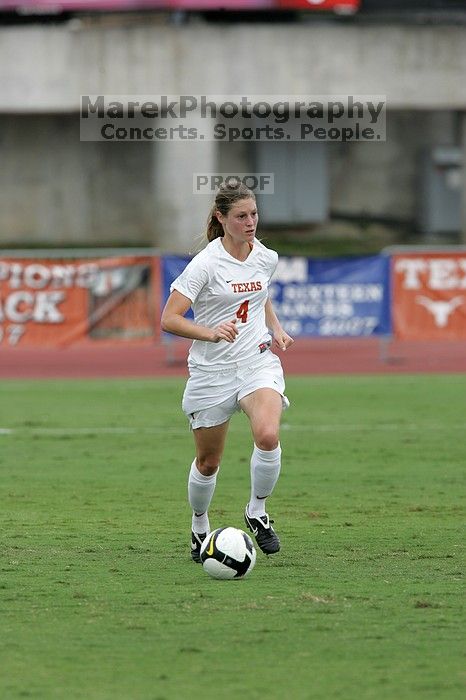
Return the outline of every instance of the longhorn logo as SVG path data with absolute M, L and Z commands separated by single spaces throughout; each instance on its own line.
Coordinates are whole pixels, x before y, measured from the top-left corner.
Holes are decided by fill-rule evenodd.
M 422 305 L 433 314 L 436 326 L 442 328 L 447 325 L 449 317 L 457 307 L 461 305 L 463 301 L 463 296 L 458 296 L 453 298 L 448 301 L 435 301 L 428 297 L 419 294 L 416 298 L 417 303 Z

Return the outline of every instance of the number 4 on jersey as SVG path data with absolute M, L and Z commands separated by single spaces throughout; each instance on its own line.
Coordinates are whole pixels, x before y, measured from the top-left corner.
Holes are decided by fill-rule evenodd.
M 236 318 L 240 319 L 241 323 L 247 323 L 249 304 L 249 300 L 246 300 L 241 304 L 236 313 Z

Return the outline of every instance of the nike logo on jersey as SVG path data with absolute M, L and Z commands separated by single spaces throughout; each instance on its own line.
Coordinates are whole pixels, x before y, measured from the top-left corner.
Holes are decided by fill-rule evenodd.
M 224 281 L 228 284 L 232 282 L 232 280 L 226 280 Z

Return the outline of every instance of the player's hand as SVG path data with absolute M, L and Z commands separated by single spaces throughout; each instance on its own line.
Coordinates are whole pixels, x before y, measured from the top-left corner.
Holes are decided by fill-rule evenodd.
M 225 342 L 233 343 L 236 338 L 238 334 L 238 328 L 236 327 L 237 319 L 233 319 L 235 320 L 225 322 L 213 329 L 213 342 L 217 343 L 222 340 L 227 341 Z
M 294 339 L 290 336 L 282 329 L 274 332 L 273 335 L 273 340 L 274 346 L 278 347 L 280 350 L 284 351 L 294 343 Z

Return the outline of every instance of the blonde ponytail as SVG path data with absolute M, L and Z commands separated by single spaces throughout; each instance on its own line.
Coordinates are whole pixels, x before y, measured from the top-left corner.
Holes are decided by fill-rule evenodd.
M 213 241 L 215 239 L 224 236 L 224 232 L 223 227 L 217 217 L 215 213 L 217 211 L 217 207 L 214 203 L 208 218 L 206 235 L 209 242 Z

